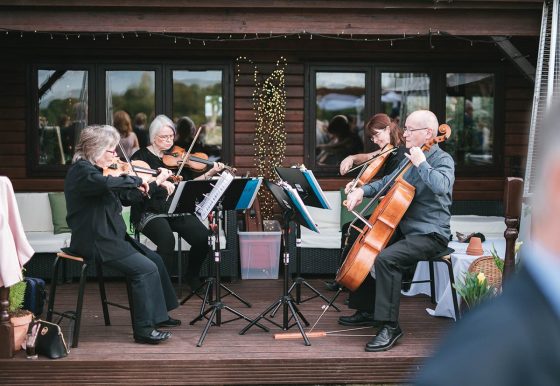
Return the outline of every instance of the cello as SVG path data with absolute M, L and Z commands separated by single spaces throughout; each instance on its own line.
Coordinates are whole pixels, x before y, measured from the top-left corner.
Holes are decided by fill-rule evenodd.
M 366 225 L 359 230 L 360 234 L 354 243 L 346 258 L 337 273 L 336 282 L 354 292 L 359 287 L 369 273 L 377 256 L 385 247 L 394 233 L 400 221 L 413 200 L 416 188 L 402 178 L 413 163 L 409 161 L 400 167 L 394 178 L 390 180 L 381 188 L 372 201 L 380 197 L 389 185 L 393 183 L 391 188 L 380 202 L 368 220 L 361 218 Z M 451 131 L 449 125 L 443 124 L 439 126 L 439 135 L 429 140 L 422 147 L 422 151 L 427 151 L 435 144 L 444 141 L 449 138 Z M 353 212 L 358 218 L 362 217 Z

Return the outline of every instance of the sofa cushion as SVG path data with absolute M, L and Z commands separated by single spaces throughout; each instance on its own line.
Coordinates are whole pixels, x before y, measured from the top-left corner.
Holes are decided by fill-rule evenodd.
M 66 220 L 67 210 L 66 205 L 65 196 L 63 192 L 49 192 L 48 195 L 50 206 L 51 212 L 54 231 L 54 234 L 67 233 L 71 232 Z
M 26 236 L 29 242 L 32 246 L 36 253 L 54 253 L 59 252 L 61 248 L 68 247 L 70 243 L 71 233 L 62 233 L 54 235 L 52 232 L 26 232 Z
M 48 194 L 46 192 L 42 193 L 16 193 L 16 199 L 18 204 L 18 208 L 24 229 L 26 232 L 53 232 L 54 230 Z
M 461 215 L 453 215 L 450 222 L 452 238 L 456 240 L 456 232 L 467 234 L 478 232 L 482 233 L 487 239 L 494 239 L 503 238 L 506 227 L 504 220 L 504 217 L 496 216 Z
M 311 216 L 317 225 L 319 230 L 319 234 L 309 230 L 305 227 L 301 227 L 302 243 L 302 248 L 322 248 L 333 249 L 340 248 L 340 240 L 341 236 L 340 227 L 340 219 L 341 201 L 339 191 L 326 191 L 325 195 L 332 209 L 323 209 L 312 207 L 307 207 Z

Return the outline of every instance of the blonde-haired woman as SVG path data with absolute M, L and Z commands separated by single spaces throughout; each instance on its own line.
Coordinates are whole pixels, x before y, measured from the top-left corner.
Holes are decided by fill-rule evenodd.
M 101 260 L 104 265 L 115 269 L 124 274 L 131 284 L 132 297 L 134 310 L 133 323 L 133 335 L 136 342 L 141 343 L 156 344 L 168 339 L 172 333 L 158 330 L 159 327 L 170 327 L 179 325 L 180 321 L 170 317 L 167 312 L 179 306 L 167 271 L 160 256 L 132 239 L 128 236 L 125 223 L 121 215 L 122 209 L 121 201 L 126 205 L 143 200 L 145 194 L 156 190 L 170 175 L 170 171 L 164 170 L 150 183 L 143 182 L 139 177 L 127 175 L 116 177 L 103 175 L 103 170 L 113 162 L 120 136 L 114 127 L 106 125 L 101 126 L 89 126 L 82 130 L 73 160 L 64 183 L 67 211 L 67 220 L 72 232 L 71 242 L 69 252 L 83 257 L 89 263 Z

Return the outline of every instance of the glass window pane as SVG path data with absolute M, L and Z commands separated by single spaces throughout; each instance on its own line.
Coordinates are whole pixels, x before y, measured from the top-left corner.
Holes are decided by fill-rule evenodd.
M 39 165 L 62 165 L 71 163 L 76 141 L 78 140 L 81 129 L 87 125 L 88 100 L 88 71 L 80 70 L 52 70 L 38 69 L 38 94 L 39 112 L 38 133 L 39 137 L 37 153 Z
M 316 165 L 338 165 L 343 159 L 349 155 L 363 152 L 363 143 L 365 96 L 366 73 L 332 72 L 316 72 Z M 344 116 L 334 118 L 340 115 Z
M 452 135 L 445 145 L 446 150 L 452 155 L 458 165 L 488 165 L 493 164 L 494 110 L 494 94 L 495 80 L 493 74 L 479 73 L 446 73 L 446 121 L 452 129 Z
M 210 159 L 215 161 L 221 159 L 223 119 L 223 102 L 222 71 L 218 70 L 199 71 L 183 70 L 173 71 L 173 120 L 177 122 L 184 117 L 188 117 L 194 122 L 195 128 L 189 132 L 179 133 L 178 144 L 182 146 L 190 146 L 198 128 L 203 126 L 193 150 L 195 152 L 200 151 L 206 153 Z M 183 126 L 179 125 L 180 132 Z
M 381 80 L 382 87 L 381 96 L 381 103 L 382 111 L 388 115 L 398 124 L 402 127 L 401 120 L 405 119 L 407 115 L 416 110 L 430 108 L 430 79 L 428 74 L 424 73 L 381 73 Z
M 105 119 L 108 124 L 113 125 L 113 120 L 115 112 L 124 111 L 129 115 L 119 113 L 118 123 L 126 121 L 130 118 L 132 128 L 138 140 L 140 147 L 144 147 L 149 145 L 149 140 L 148 129 L 152 120 L 155 116 L 156 106 L 155 90 L 156 86 L 155 79 L 155 71 L 107 71 L 105 74 L 107 100 L 105 110 Z M 123 137 L 121 143 L 130 155 L 136 150 L 133 139 Z M 128 125 L 119 123 L 117 128 L 121 133 L 121 137 L 128 128 Z

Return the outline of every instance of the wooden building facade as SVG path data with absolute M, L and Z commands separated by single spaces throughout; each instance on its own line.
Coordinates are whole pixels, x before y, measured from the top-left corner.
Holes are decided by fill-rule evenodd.
M 458 163 L 454 200 L 502 200 L 503 177 L 523 175 L 534 85 L 491 38 L 507 39 L 531 62 L 536 63 L 543 1 L 530 0 L 520 1 L 374 1 L 303 1 L 281 0 L 270 2 L 253 0 L 192 2 L 185 0 L 89 1 L 21 0 L 1 2 L 0 9 L 0 49 L 3 59 L 0 63 L 0 174 L 10 177 L 17 191 L 61 191 L 66 165 L 40 165 L 38 130 L 41 71 L 86 71 L 88 75 L 83 91 L 88 95 L 87 123 L 107 123 L 108 71 L 148 71 L 154 74 L 154 114 L 174 115 L 173 86 L 175 71 L 216 71 L 221 75 L 222 159 L 244 172 L 255 170 L 253 141 L 257 124 L 253 110 L 254 66 L 242 58 L 250 58 L 259 68 L 261 81 L 275 69 L 278 60 L 285 59 L 286 109 L 286 165 L 304 163 L 319 175 L 324 189 L 331 191 L 345 185 L 348 179 L 337 177 L 332 169 L 319 167 L 316 149 L 319 94 L 318 74 L 360 74 L 364 80 L 361 115 L 363 121 L 376 112 L 385 111 L 390 95 L 383 85 L 383 74 L 421 73 L 430 84 L 418 87 L 441 122 L 448 121 L 453 75 L 461 74 L 463 85 L 479 81 L 465 79 L 474 74 L 490 74 L 491 112 L 492 125 L 488 163 Z

